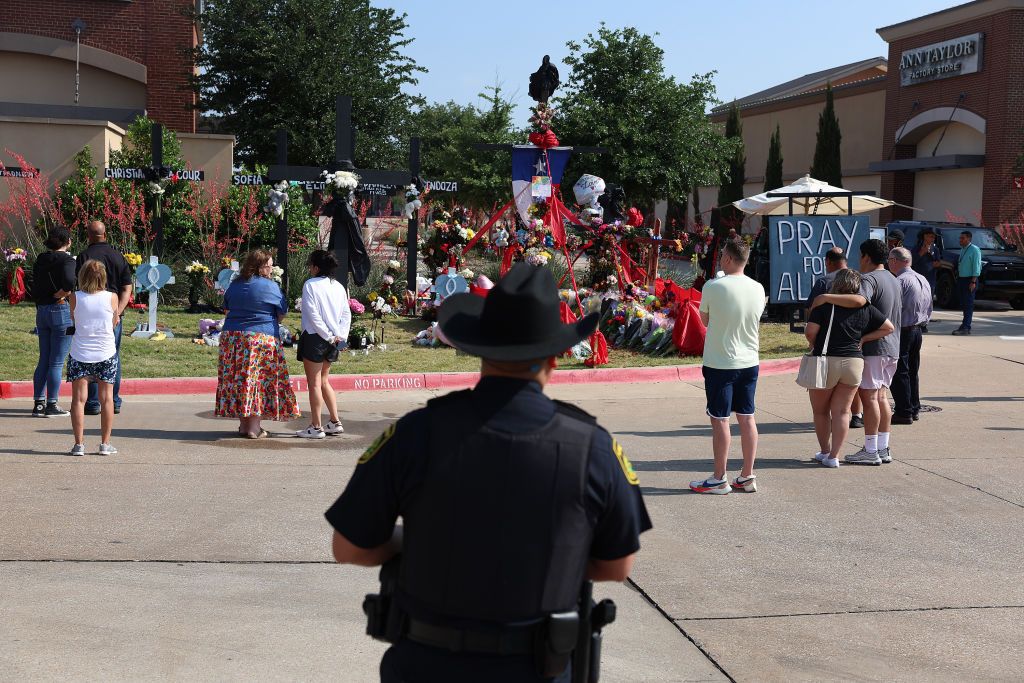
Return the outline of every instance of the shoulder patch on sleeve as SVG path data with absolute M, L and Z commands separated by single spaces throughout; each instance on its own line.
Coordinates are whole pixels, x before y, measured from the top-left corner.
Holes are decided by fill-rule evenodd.
M 370 461 L 383 447 L 393 436 L 396 430 L 396 423 L 391 425 L 382 433 L 378 436 L 357 461 L 357 465 L 361 465 Z
M 621 446 L 614 438 L 612 441 L 612 450 L 617 459 L 627 481 L 632 485 L 639 485 L 639 479 L 632 464 L 624 452 Z

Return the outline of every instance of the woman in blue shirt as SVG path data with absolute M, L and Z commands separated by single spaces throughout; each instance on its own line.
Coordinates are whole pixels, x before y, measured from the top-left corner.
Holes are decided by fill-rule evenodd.
M 279 286 L 271 278 L 273 261 L 269 253 L 256 249 L 248 254 L 238 278 L 230 285 L 224 296 L 226 319 L 220 336 L 217 397 L 215 415 L 222 417 L 236 417 L 240 420 L 239 433 L 254 439 L 269 435 L 261 426 L 262 417 L 285 422 L 300 416 L 295 395 L 290 385 L 288 369 L 279 338 L 279 324 L 287 310 L 287 302 Z

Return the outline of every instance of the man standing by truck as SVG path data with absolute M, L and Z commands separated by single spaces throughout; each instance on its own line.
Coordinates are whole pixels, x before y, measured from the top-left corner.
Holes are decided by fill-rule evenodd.
M 977 291 L 977 285 L 981 272 L 981 250 L 972 242 L 973 234 L 966 230 L 961 232 L 959 239 L 961 250 L 958 262 L 958 293 L 963 312 L 963 318 L 960 327 L 952 332 L 953 335 L 971 335 L 975 296 Z

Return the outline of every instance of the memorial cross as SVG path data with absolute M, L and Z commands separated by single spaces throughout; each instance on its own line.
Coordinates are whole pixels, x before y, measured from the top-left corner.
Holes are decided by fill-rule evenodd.
M 158 183 L 164 180 L 175 182 L 184 181 L 201 182 L 205 180 L 205 172 L 201 169 L 174 169 L 163 166 L 163 125 L 153 122 L 151 129 L 151 152 L 152 158 L 150 167 L 128 168 L 104 168 L 104 178 L 111 180 L 145 181 Z M 154 199 L 154 211 L 152 219 L 154 234 L 153 253 L 158 256 L 162 256 L 164 246 L 162 213 L 161 209 L 162 195 L 157 195 Z
M 159 257 L 155 255 L 150 257 L 150 261 L 139 266 L 135 275 L 137 287 L 149 292 L 149 323 L 139 323 L 138 327 L 131 335 L 132 337 L 149 338 L 158 331 L 157 323 L 158 293 L 166 285 L 175 283 L 175 279 L 169 267 L 159 262 Z M 168 338 L 174 338 L 169 328 L 164 331 Z
M 360 187 L 365 190 L 372 189 L 374 194 L 386 193 L 391 188 L 398 188 L 417 182 L 420 171 L 419 162 L 419 138 L 411 138 L 409 170 L 390 170 L 356 169 L 355 173 L 360 177 Z M 285 132 L 279 130 L 277 150 L 278 164 L 271 166 L 267 177 L 271 181 L 285 180 L 302 183 L 311 189 L 324 189 L 323 173 L 334 169 L 317 166 L 291 166 L 287 164 L 287 137 Z M 336 100 L 335 167 L 345 161 L 351 162 L 354 156 L 355 132 L 352 123 L 352 100 L 350 96 L 339 95 Z M 347 288 L 350 241 L 347 231 L 338 229 L 332 236 L 335 254 L 345 273 L 341 280 Z M 407 263 L 408 282 L 416 283 L 416 246 L 418 223 L 418 215 L 409 220 L 409 257 Z M 278 264 L 287 272 L 287 222 L 278 221 Z

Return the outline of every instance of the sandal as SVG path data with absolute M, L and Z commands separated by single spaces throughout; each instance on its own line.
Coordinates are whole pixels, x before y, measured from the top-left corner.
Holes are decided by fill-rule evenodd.
M 265 429 L 261 428 L 259 433 L 255 434 L 251 433 L 246 433 L 246 437 L 250 439 L 257 439 L 269 437 L 269 433 Z

